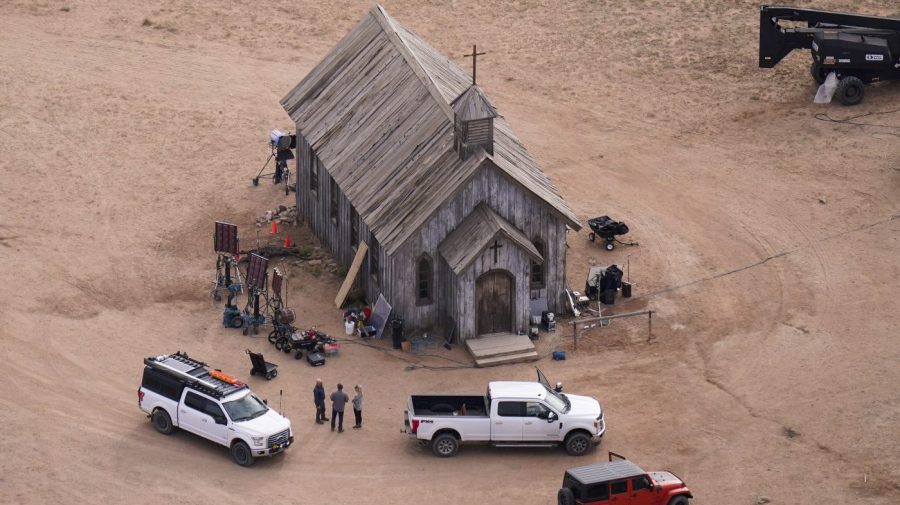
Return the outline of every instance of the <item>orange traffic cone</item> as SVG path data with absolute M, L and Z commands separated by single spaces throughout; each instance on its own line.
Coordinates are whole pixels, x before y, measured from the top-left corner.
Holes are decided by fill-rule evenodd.
M 273 234 L 277 234 L 278 232 L 277 226 L 277 222 L 273 220 L 272 223 L 271 232 L 269 233 Z
M 289 234 L 286 234 L 286 236 L 284 242 L 284 247 L 287 248 L 291 247 L 292 245 L 292 243 Z

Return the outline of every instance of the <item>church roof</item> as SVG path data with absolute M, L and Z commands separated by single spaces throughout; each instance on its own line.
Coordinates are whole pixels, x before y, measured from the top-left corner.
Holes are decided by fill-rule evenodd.
M 512 179 L 553 208 L 571 228 L 578 230 L 581 226 L 574 214 L 501 116 L 494 119 L 494 151 L 492 155 L 480 150 L 463 162 L 454 150 L 452 102 L 471 86 L 471 78 L 442 54 L 390 17 L 381 6 L 375 6 L 363 20 L 331 50 L 302 81 L 281 100 L 282 105 L 350 202 L 388 253 L 392 253 L 413 234 L 489 160 Z
M 491 209 L 488 205 L 481 203 L 439 244 L 438 250 L 455 274 L 460 275 L 497 237 L 502 236 L 521 247 L 535 262 L 543 263 L 543 258 L 538 250 L 518 228 Z

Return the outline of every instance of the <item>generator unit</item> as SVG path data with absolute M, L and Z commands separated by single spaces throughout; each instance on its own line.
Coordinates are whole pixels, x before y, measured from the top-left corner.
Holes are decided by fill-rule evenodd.
M 865 91 L 865 85 L 873 82 L 900 79 L 900 19 L 779 6 L 762 6 L 760 13 L 759 68 L 772 68 L 794 49 L 811 49 L 811 75 L 817 83 L 822 85 L 829 73 L 834 72 L 838 80 L 835 94 L 843 105 L 856 105 L 862 101 Z M 805 22 L 807 26 L 783 27 L 782 22 Z

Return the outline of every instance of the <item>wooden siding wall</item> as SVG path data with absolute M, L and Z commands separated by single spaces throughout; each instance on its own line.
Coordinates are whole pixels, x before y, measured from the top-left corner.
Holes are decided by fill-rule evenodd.
M 296 153 L 298 178 L 296 195 L 298 210 L 320 241 L 323 247 L 327 248 L 340 264 L 349 267 L 353 259 L 358 244 L 351 244 L 350 204 L 343 192 L 339 190 L 338 215 L 336 222 L 331 218 L 331 176 L 326 168 L 316 156 L 310 156 L 310 146 L 306 139 L 298 132 Z M 378 295 L 384 292 L 386 298 L 390 301 L 387 284 L 390 279 L 390 266 L 385 257 L 383 247 L 379 247 L 380 265 L 382 272 L 380 276 L 381 282 L 375 284 L 370 275 L 370 256 L 367 257 L 356 280 L 365 290 L 367 300 L 373 303 L 377 300 Z M 372 238 L 365 223 L 360 218 L 359 227 L 359 239 L 372 246 Z M 310 187 L 310 161 L 317 164 L 318 170 L 317 190 L 313 192 Z
M 496 263 L 494 259 L 494 251 L 488 248 L 456 279 L 456 306 L 457 334 L 461 337 L 460 341 L 477 336 L 477 307 L 476 280 L 484 274 L 496 270 L 504 270 L 512 274 L 515 280 L 513 306 L 512 331 L 526 330 L 528 325 L 528 317 L 530 313 L 530 299 L 527 284 L 529 280 L 530 258 L 518 245 L 501 237 L 498 241 L 502 247 L 498 250 Z
M 530 240 L 541 238 L 545 245 L 545 288 L 535 295 L 546 296 L 550 311 L 560 312 L 564 306 L 566 239 L 564 222 L 551 207 L 522 188 L 488 161 L 461 191 L 430 218 L 423 227 L 392 255 L 393 277 L 389 283 L 396 287 L 389 301 L 402 313 L 407 328 L 414 329 L 445 323 L 450 319 L 455 321 L 458 336 L 463 328 L 473 328 L 474 320 L 461 320 L 458 314 L 470 314 L 474 318 L 474 313 L 458 305 L 459 301 L 474 303 L 474 279 L 467 289 L 451 281 L 453 275 L 437 251 L 438 244 L 481 202 L 486 202 L 493 210 L 519 228 Z M 437 284 L 434 289 L 435 303 L 428 306 L 415 306 L 416 259 L 424 252 L 432 256 L 436 263 Z M 530 277 L 527 269 L 520 272 L 513 272 L 516 276 L 516 289 L 527 294 L 530 290 Z M 530 302 L 521 304 L 517 301 L 516 308 L 530 307 Z
M 457 277 L 445 260 L 439 255 L 437 261 L 439 265 L 439 274 L 438 283 L 434 288 L 434 292 L 435 302 L 439 305 L 434 309 L 438 312 L 431 312 L 436 319 L 436 322 L 442 325 L 449 332 L 453 331 L 453 337 L 455 342 L 460 342 L 464 341 L 464 337 L 460 337 L 458 321 L 459 321 L 457 309 L 459 305 L 457 295 Z M 423 327 L 427 321 L 417 312 L 415 312 L 419 319 L 417 323 Z

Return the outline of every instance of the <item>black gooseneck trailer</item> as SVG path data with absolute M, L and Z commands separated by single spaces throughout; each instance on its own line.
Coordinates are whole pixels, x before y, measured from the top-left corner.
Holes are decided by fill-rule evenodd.
M 760 11 L 759 68 L 772 68 L 794 49 L 810 49 L 812 57 L 811 72 L 817 83 L 822 84 L 830 72 L 835 72 L 839 82 L 835 93 L 843 105 L 856 105 L 862 101 L 866 84 L 881 81 L 900 79 L 900 18 L 881 17 L 781 6 L 762 6 Z M 781 25 L 784 21 L 806 23 L 806 27 Z

